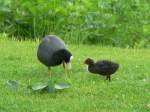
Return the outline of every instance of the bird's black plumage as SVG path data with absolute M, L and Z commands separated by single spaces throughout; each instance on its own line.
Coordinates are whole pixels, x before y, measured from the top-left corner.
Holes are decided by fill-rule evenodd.
M 38 48 L 37 55 L 38 58 L 40 62 L 49 67 L 58 65 L 62 63 L 63 62 L 68 63 L 70 60 L 70 58 L 72 55 L 68 49 L 67 49 L 63 40 L 54 35 L 49 35 L 45 37 L 44 37 L 41 42 Z
M 88 71 L 95 74 L 99 74 L 105 76 L 106 76 L 107 79 L 111 80 L 111 77 L 110 76 L 118 70 L 119 66 L 119 64 L 113 62 L 108 60 L 102 60 L 95 62 L 91 59 L 89 58 L 85 60 L 85 64 L 89 65 L 88 66 Z

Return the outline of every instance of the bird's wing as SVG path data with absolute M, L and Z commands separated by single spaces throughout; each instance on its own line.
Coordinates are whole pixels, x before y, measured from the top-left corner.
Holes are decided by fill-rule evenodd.
M 108 70 L 109 70 L 110 67 L 108 63 L 102 62 L 99 62 L 95 63 L 95 68 L 98 72 L 102 73 Z

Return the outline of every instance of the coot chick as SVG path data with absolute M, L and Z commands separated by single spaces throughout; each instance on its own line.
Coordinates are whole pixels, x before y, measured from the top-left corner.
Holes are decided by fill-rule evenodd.
M 111 79 L 111 75 L 117 71 L 119 67 L 119 64 L 112 62 L 108 60 L 101 60 L 96 62 L 95 63 L 93 59 L 87 58 L 84 63 L 88 65 L 88 71 L 95 74 L 99 74 L 107 77 L 105 78 L 110 81 Z
M 51 76 L 50 68 L 58 65 L 63 64 L 63 66 L 65 70 L 65 75 L 67 71 L 67 70 L 71 63 L 71 61 L 73 57 L 71 53 L 66 47 L 64 41 L 58 37 L 54 35 L 49 35 L 44 37 L 39 45 L 37 52 L 37 55 L 38 59 L 40 62 L 48 67 L 50 76 Z

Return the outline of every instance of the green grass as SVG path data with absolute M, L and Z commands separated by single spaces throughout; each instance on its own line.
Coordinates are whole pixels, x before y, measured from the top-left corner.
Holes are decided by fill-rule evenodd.
M 24 41 L 19 42 L 17 41 L 5 39 L 0 39 L 0 103 L 0 112 L 149 112 L 150 110 L 147 106 L 150 102 L 150 82 L 144 82 L 143 79 L 150 79 L 150 49 L 129 49 L 113 48 L 109 47 L 80 45 L 79 46 L 73 45 L 68 45 L 74 55 L 73 68 L 70 74 L 70 81 L 72 86 L 68 89 L 60 92 L 54 93 L 34 93 L 30 91 L 25 88 L 21 88 L 17 91 L 14 91 L 7 87 L 6 82 L 8 79 L 16 80 L 24 84 L 28 85 L 30 79 L 30 85 L 39 82 L 45 82 L 50 80 L 47 73 L 47 68 L 41 64 L 39 62 L 36 57 L 36 53 L 38 42 Z M 95 59 L 109 59 L 114 61 L 120 63 L 120 69 L 113 76 L 111 82 L 106 81 L 104 77 L 88 73 L 85 68 L 86 67 L 83 63 L 84 59 L 88 57 L 91 57 Z M 52 69 L 53 75 L 52 80 L 59 82 L 65 81 L 63 74 L 63 66 L 59 66 Z

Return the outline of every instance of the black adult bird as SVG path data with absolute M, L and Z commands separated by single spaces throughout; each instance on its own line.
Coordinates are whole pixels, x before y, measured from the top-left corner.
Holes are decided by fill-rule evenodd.
M 95 63 L 93 59 L 87 58 L 84 63 L 88 65 L 88 71 L 95 74 L 99 74 L 107 77 L 105 78 L 108 79 L 110 82 L 111 78 L 111 75 L 117 71 L 119 67 L 119 64 L 112 62 L 108 60 L 101 60 L 96 62 Z
M 65 75 L 67 75 L 67 73 L 66 73 L 69 66 L 70 65 L 71 67 L 71 61 L 73 57 L 71 53 L 66 47 L 64 41 L 58 37 L 54 35 L 49 35 L 45 37 L 44 37 L 41 42 L 38 48 L 37 55 L 38 59 L 40 62 L 48 67 L 50 76 L 51 76 L 50 67 L 56 66 L 62 64 L 63 64 L 63 66 L 65 70 Z

